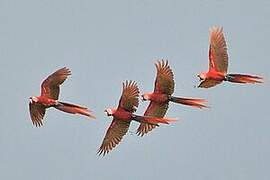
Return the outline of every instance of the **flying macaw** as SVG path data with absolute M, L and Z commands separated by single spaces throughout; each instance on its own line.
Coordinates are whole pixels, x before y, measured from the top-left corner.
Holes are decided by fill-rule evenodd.
M 159 123 L 168 124 L 175 121 L 175 118 L 162 118 L 146 116 L 141 116 L 133 114 L 136 110 L 138 106 L 139 102 L 138 98 L 139 96 L 139 90 L 135 81 L 126 81 L 123 85 L 122 94 L 117 108 L 109 108 L 104 111 L 109 116 L 113 116 L 112 122 L 107 131 L 103 141 L 98 151 L 99 155 L 103 154 L 103 156 L 108 153 L 118 144 L 119 144 L 123 137 L 127 132 L 129 128 L 131 120 L 134 120 L 141 123 L 145 123 L 150 124 L 158 127 Z
M 224 36 L 222 27 L 212 27 L 210 30 L 210 37 L 209 58 L 209 68 L 208 72 L 204 72 L 199 74 L 198 76 L 202 82 L 200 83 L 198 87 L 203 88 L 208 88 L 213 87 L 220 83 L 224 81 L 227 81 L 235 83 L 262 83 L 262 77 L 258 76 L 239 74 L 227 74 L 228 64 L 228 58 L 226 42 Z
M 60 91 L 60 85 L 66 80 L 69 75 L 71 75 L 71 71 L 67 68 L 65 67 L 58 70 L 46 78 L 43 82 L 41 86 L 41 95 L 39 96 L 32 96 L 28 99 L 30 100 L 29 105 L 29 109 L 32 122 L 36 127 L 39 127 L 43 125 L 42 121 L 45 114 L 46 109 L 52 107 L 65 112 L 73 114 L 79 114 L 87 116 L 91 118 L 96 118 L 94 116 L 90 114 L 90 110 L 88 108 L 68 103 L 59 101 L 58 100 L 59 95 Z
M 158 61 L 155 65 L 157 70 L 157 73 L 155 83 L 154 92 L 142 94 L 142 99 L 145 101 L 149 99 L 150 103 L 144 114 L 145 116 L 149 116 L 164 117 L 168 109 L 168 106 L 170 101 L 172 102 L 181 104 L 194 107 L 197 108 L 203 108 L 207 107 L 207 106 L 203 104 L 207 101 L 203 99 L 184 98 L 172 96 L 174 92 L 174 87 L 175 85 L 173 72 L 168 63 L 168 61 L 160 60 L 162 61 Z M 141 123 L 138 129 L 137 130 L 137 134 L 141 136 L 142 136 L 150 131 L 154 128 L 157 127 L 150 124 L 142 123 Z

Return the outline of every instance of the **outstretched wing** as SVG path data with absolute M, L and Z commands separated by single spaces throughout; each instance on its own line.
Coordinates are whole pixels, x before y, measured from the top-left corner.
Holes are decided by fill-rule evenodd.
M 67 68 L 65 67 L 58 70 L 46 78 L 43 82 L 41 86 L 41 96 L 44 96 L 48 98 L 57 100 L 59 96 L 60 91 L 60 87 L 59 86 L 66 80 L 69 75 L 71 75 L 71 71 Z
M 207 79 L 203 81 L 202 81 L 198 87 L 203 88 L 208 88 L 216 86 L 216 85 L 221 83 L 222 81 L 211 79 Z
M 138 106 L 139 100 L 138 101 L 139 94 L 139 90 L 135 81 L 125 81 L 127 82 L 123 83 L 123 87 L 122 94 L 120 99 L 118 108 L 122 108 L 132 113 L 135 112 Z
M 165 115 L 168 109 L 168 102 L 166 103 L 158 103 L 151 101 L 146 110 L 144 114 L 144 116 L 148 116 L 155 117 L 163 118 Z M 157 126 L 145 123 L 141 123 L 138 129 L 137 130 L 137 134 L 141 136 L 142 136 L 149 132 Z
M 32 104 L 30 101 L 29 105 L 29 109 L 31 118 L 33 125 L 36 125 L 34 126 L 39 127 L 43 125 L 42 120 L 45 114 L 45 107 L 43 105 L 36 103 L 33 102 Z
M 210 38 L 209 57 L 209 69 L 214 69 L 219 72 L 226 73 L 227 73 L 228 65 L 228 58 L 226 42 L 224 36 L 222 27 L 212 27 L 210 30 Z
M 107 131 L 103 141 L 98 151 L 99 156 L 100 155 L 103 154 L 103 156 L 113 149 L 117 144 L 119 144 L 123 137 L 127 132 L 129 128 L 130 122 L 131 121 L 125 121 L 119 120 L 114 118 L 112 122 Z
M 157 74 L 155 82 L 155 87 L 154 92 L 160 93 L 164 93 L 169 95 L 173 94 L 174 90 L 174 80 L 173 73 L 169 65 L 168 66 L 168 61 L 160 60 L 162 61 L 158 61 L 155 65 L 157 70 Z

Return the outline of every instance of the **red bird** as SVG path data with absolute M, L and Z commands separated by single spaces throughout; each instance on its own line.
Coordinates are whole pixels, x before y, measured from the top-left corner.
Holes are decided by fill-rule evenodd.
M 262 77 L 250 75 L 238 74 L 227 74 L 228 64 L 228 58 L 226 42 L 224 36 L 222 27 L 214 27 L 210 29 L 210 37 L 209 58 L 209 68 L 208 72 L 204 72 L 199 74 L 198 76 L 202 82 L 200 84 L 198 87 L 205 88 L 209 88 L 215 86 L 223 81 L 227 81 L 237 83 L 262 83 Z
M 42 120 L 45 114 L 45 110 L 50 107 L 54 107 L 55 108 L 62 111 L 73 114 L 79 114 L 87 116 L 92 118 L 96 118 L 94 116 L 90 114 L 90 110 L 87 108 L 72 104 L 59 101 L 58 100 L 60 89 L 60 85 L 66 80 L 69 75 L 71 75 L 71 71 L 67 68 L 65 67 L 63 68 L 58 70 L 46 78 L 43 82 L 41 86 L 41 95 L 39 96 L 31 96 L 30 98 L 29 107 L 31 119 L 33 124 L 37 127 L 39 126 L 39 127 L 43 125 L 43 124 Z
M 146 110 L 144 115 L 147 116 L 164 117 L 167 111 L 168 107 L 170 101 L 175 103 L 179 103 L 185 105 L 194 107 L 199 108 L 203 108 L 207 107 L 207 106 L 203 104 L 207 101 L 203 99 L 182 98 L 178 97 L 171 96 L 174 92 L 174 88 L 175 84 L 172 70 L 169 65 L 167 59 L 166 61 L 162 60 L 163 61 L 158 61 L 155 65 L 157 70 L 157 74 L 156 76 L 154 92 L 148 93 L 143 94 L 142 97 L 143 101 L 148 100 L 151 102 Z M 137 134 L 142 136 L 152 130 L 152 129 L 156 127 L 150 124 L 142 123 L 141 123 L 138 129 L 137 130 Z
M 104 155 L 106 154 L 114 148 L 120 142 L 123 137 L 127 132 L 129 128 L 130 124 L 131 121 L 134 120 L 138 122 L 143 123 L 142 122 L 150 124 L 154 126 L 158 126 L 159 123 L 169 124 L 169 123 L 174 121 L 177 119 L 171 118 L 161 118 L 145 116 L 140 116 L 133 114 L 136 110 L 138 106 L 139 101 L 138 103 L 139 90 L 135 81 L 125 81 L 127 82 L 123 83 L 123 88 L 121 97 L 119 103 L 118 108 L 111 108 L 104 110 L 108 117 L 109 116 L 113 116 L 113 120 L 107 131 L 104 139 L 98 151 L 99 155 L 103 154 Z

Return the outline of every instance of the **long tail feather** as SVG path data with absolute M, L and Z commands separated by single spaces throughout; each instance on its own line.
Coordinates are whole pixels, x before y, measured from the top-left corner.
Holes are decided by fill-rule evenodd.
M 207 108 L 209 107 L 204 104 L 207 103 L 207 100 L 203 99 L 199 99 L 187 98 L 174 97 L 172 96 L 170 100 L 173 102 L 178 103 L 185 105 L 190 106 L 197 108 Z
M 263 78 L 259 76 L 246 75 L 240 74 L 229 74 L 226 76 L 226 80 L 230 81 L 228 82 L 241 83 L 261 83 L 263 82 Z
M 88 108 L 79 106 L 77 105 L 72 104 L 63 102 L 59 102 L 55 107 L 56 108 L 59 110 L 60 110 L 67 113 L 75 114 L 79 114 L 87 116 L 90 118 L 96 119 L 97 118 L 90 113 L 91 112 Z
M 134 121 L 135 120 L 139 122 L 142 122 L 154 125 L 159 126 L 159 124 L 169 124 L 178 120 L 175 118 L 160 118 L 156 117 L 144 116 L 139 116 L 135 115 L 134 117 Z

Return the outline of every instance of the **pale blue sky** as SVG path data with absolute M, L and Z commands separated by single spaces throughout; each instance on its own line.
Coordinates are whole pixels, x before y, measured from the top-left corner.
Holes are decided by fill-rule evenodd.
M 129 1 L 49 0 L 45 1 L 27 0 L 0 0 L 0 68 L 1 86 L 0 91 L 2 103 L 0 113 L 0 179 L 11 180 L 15 179 L 28 180 L 66 180 L 83 179 L 103 180 L 108 179 L 127 180 L 153 179 L 218 180 L 252 179 L 269 180 L 270 147 L 269 94 L 270 61 L 268 56 L 270 37 L 270 1 L 213 1 L 209 0 L 195 1 Z M 212 109 L 198 110 L 175 104 L 171 104 L 167 117 L 179 117 L 181 121 L 170 126 L 163 126 L 142 138 L 134 134 L 138 124 L 134 123 L 120 145 L 104 158 L 97 156 L 96 152 L 111 121 L 103 112 L 105 108 L 117 106 L 121 91 L 121 83 L 125 80 L 136 80 L 142 92 L 152 91 L 155 75 L 154 63 L 160 58 L 168 59 L 175 75 L 176 86 L 175 95 L 180 96 L 207 98 Z M 85 117 L 69 115 L 53 109 L 48 110 L 45 119 L 44 128 L 33 128 L 28 111 L 28 96 L 39 94 L 41 82 L 52 72 L 64 66 L 69 67 L 74 74 L 62 85 L 61 100 L 88 106 L 97 115 L 97 120 L 89 120 Z M 229 60 L 229 73 L 244 73 L 261 75 L 266 78 L 266 83 L 259 85 L 242 85 L 225 83 L 209 90 L 193 88 L 199 83 L 196 74 L 208 68 L 208 54 L 209 28 L 214 25 L 223 25 L 228 46 Z M 148 103 L 141 103 L 136 114 L 143 114 Z

